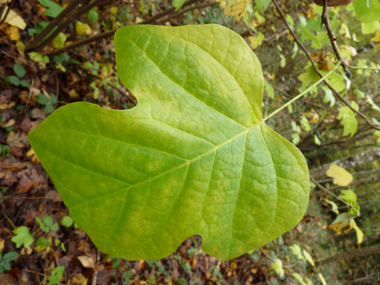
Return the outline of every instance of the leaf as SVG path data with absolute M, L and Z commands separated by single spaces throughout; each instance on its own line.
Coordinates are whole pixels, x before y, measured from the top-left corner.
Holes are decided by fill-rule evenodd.
M 335 164 L 331 164 L 329 168 L 326 173 L 327 175 L 328 176 L 334 178 L 333 183 L 336 185 L 343 186 L 347 186 L 353 181 L 353 177 L 352 176 L 348 171 L 341 167 Z
M 239 22 L 247 11 L 247 5 L 249 4 L 250 0 L 235 0 L 234 3 L 228 4 L 224 9 L 224 13 L 225 15 L 233 17 Z
M 88 20 L 94 22 L 96 22 L 98 20 L 99 16 L 98 12 L 95 10 L 93 9 L 89 11 L 88 14 Z
M 8 75 L 7 80 L 13 84 L 13 85 L 18 86 L 19 86 L 21 82 L 19 78 L 15 76 L 9 76 Z
M 42 93 L 36 96 L 36 100 L 39 104 L 44 105 L 46 105 L 50 103 L 50 98 L 49 98 L 44 94 Z
M 15 243 L 16 243 L 16 247 L 19 248 L 23 245 L 26 247 L 30 246 L 33 242 L 33 237 L 30 233 L 27 227 L 23 226 L 22 226 L 13 230 L 12 233 L 16 234 L 16 236 L 12 237 L 11 241 Z
M 66 43 L 67 36 L 63 33 L 62 32 L 58 34 L 58 36 L 54 38 L 53 43 L 54 48 L 60 48 L 64 47 L 65 41 Z
M 365 1 L 364 0 L 360 1 L 354 1 L 353 4 L 355 12 L 357 19 L 361 22 L 367 23 L 371 22 L 378 21 L 380 20 L 380 2 L 377 0 L 369 0 Z M 367 1 L 369 1 L 369 6 L 367 6 Z
M 356 232 L 357 236 L 357 243 L 358 245 L 362 243 L 363 242 L 364 234 L 361 229 L 357 226 L 355 221 L 356 220 L 352 219 L 353 227 Z
M 44 61 L 43 57 L 40 53 L 36 52 L 32 52 L 28 53 L 28 54 L 31 60 L 35 61 L 36 62 L 42 62 Z
M 322 274 L 320 273 L 318 273 L 318 276 L 322 283 L 322 285 L 327 285 L 327 284 Z
M 6 31 L 7 31 L 7 35 L 8 35 L 11 41 L 16 41 L 16 42 L 20 40 L 20 36 L 18 27 L 14 26 L 9 26 L 11 27 L 8 27 Z
M 321 141 L 319 139 L 317 135 L 314 135 L 314 143 L 317 145 L 321 145 Z
M 338 197 L 344 200 L 348 203 L 354 206 L 357 202 L 357 197 L 355 193 L 351 190 L 341 190 L 342 194 Z M 342 186 L 346 186 L 348 185 L 344 185 Z
M 63 218 L 61 224 L 66 227 L 70 227 L 72 226 L 74 222 L 72 218 L 70 216 L 66 216 L 64 217 Z
M 77 21 L 75 27 L 75 28 L 77 35 L 81 36 L 85 34 L 89 35 L 90 34 L 92 33 L 91 27 L 87 24 L 83 23 L 79 21 Z
M 63 275 L 65 268 L 64 266 L 58 266 L 53 270 L 51 275 L 48 278 L 48 283 L 49 285 L 53 285 L 58 284 L 58 283 L 61 279 Z
M 335 202 L 331 201 L 327 199 L 323 199 L 324 201 L 332 206 L 332 210 L 335 214 L 339 215 L 339 212 L 338 207 Z
M 293 245 L 289 247 L 291 250 L 294 256 L 295 255 L 296 255 L 298 259 L 299 260 L 300 260 L 304 259 L 303 255 L 302 255 L 300 246 L 296 244 Z
M 254 36 L 249 36 L 248 38 L 250 42 L 250 47 L 253 49 L 251 50 L 255 50 L 258 46 L 259 44 L 258 42 L 258 38 Z
M 259 62 L 247 44 L 239 35 L 219 25 L 174 27 L 154 26 L 129 26 L 118 30 L 115 36 L 117 68 L 122 82 L 139 100 L 136 108 L 120 111 L 108 110 L 89 103 L 73 103 L 60 108 L 53 113 L 29 135 L 31 145 L 69 209 L 70 215 L 89 236 L 103 253 L 132 260 L 159 259 L 169 255 L 188 237 L 199 233 L 203 238 L 202 250 L 222 260 L 231 259 L 263 245 L 297 225 L 305 212 L 308 202 L 310 185 L 306 161 L 298 149 L 263 123 L 261 112 L 263 88 L 263 77 Z
M 54 18 L 58 16 L 64 9 L 63 7 L 62 7 L 58 4 L 50 0 L 38 0 L 39 3 L 44 6 L 48 8 L 45 12 L 44 10 L 44 15 Z
M 14 10 L 10 9 L 6 6 L 5 5 L 5 9 L 4 9 L 2 14 L 0 17 L 0 19 L 3 19 L 6 13 L 8 12 L 8 14 L 4 22 L 12 26 L 16 27 L 21 30 L 24 30 L 26 26 L 26 24 L 22 17 L 17 14 Z M 9 13 L 8 11 L 9 9 Z
M 321 88 L 324 90 L 325 94 L 323 101 L 323 103 L 329 103 L 330 101 L 330 108 L 334 106 L 336 101 L 335 102 L 335 98 L 332 92 L 333 91 L 328 88 L 324 87 Z
M 313 266 L 315 266 L 314 261 L 310 254 L 307 250 L 303 249 L 303 254 L 306 260 Z
M 3 257 L 3 260 L 8 261 L 8 262 L 14 260 L 15 260 L 19 257 L 19 253 L 18 253 L 14 251 L 9 251 L 11 252 L 7 252 Z
M 356 114 L 347 106 L 343 106 L 340 110 L 338 117 L 339 121 L 340 119 L 342 124 L 344 128 L 344 132 L 343 135 L 345 136 L 351 134 L 351 137 L 356 133 L 358 125 L 358 122 L 355 116 Z M 355 110 L 359 109 L 358 105 L 354 102 L 352 102 L 352 106 Z
M 292 275 L 294 279 L 298 281 L 300 284 L 304 285 L 308 285 L 301 276 L 302 275 L 300 275 L 297 273 L 293 273 Z
M 177 11 L 182 7 L 186 0 L 174 0 L 172 4 L 176 9 L 174 10 Z
M 91 256 L 93 257 L 85 256 L 79 256 L 77 257 L 78 259 L 85 268 L 94 268 L 95 266 L 95 257 Z
M 17 64 L 13 65 L 13 70 L 19 78 L 20 78 L 24 77 L 25 73 L 26 72 L 24 67 L 20 64 L 16 63 Z
M 282 265 L 282 261 L 279 259 L 275 259 L 271 266 L 269 267 L 274 270 L 275 270 L 275 271 L 281 278 L 284 274 L 284 270 Z

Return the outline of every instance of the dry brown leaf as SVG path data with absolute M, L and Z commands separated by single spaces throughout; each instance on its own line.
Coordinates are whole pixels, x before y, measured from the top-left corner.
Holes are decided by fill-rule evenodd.
M 16 133 L 13 131 L 11 131 L 8 136 L 7 139 L 7 143 L 11 148 L 14 147 L 23 148 L 28 141 L 28 139 L 26 133 L 22 132 Z
M 84 266 L 82 267 L 90 268 L 94 268 L 95 266 L 95 258 L 94 256 L 88 257 L 90 256 L 78 256 L 77 258 L 81 263 Z
M 8 12 L 8 14 L 4 22 L 12 26 L 14 26 L 22 30 L 24 30 L 26 26 L 26 24 L 24 20 L 13 10 L 8 8 L 6 6 L 1 17 L 0 18 L 4 18 L 2 17 Z M 7 11 L 9 10 L 9 12 Z
M 38 185 L 43 185 L 45 181 L 44 177 L 43 176 L 38 174 L 36 170 L 34 168 L 30 170 L 32 171 L 27 170 L 23 171 L 18 175 L 20 178 L 19 184 L 18 184 L 16 189 L 16 193 L 25 193 L 29 191 L 33 186 L 35 190 Z
M 75 98 L 79 97 L 79 95 L 75 89 L 71 89 L 69 92 L 69 96 L 73 98 Z
M 14 125 L 15 124 L 15 120 L 13 119 L 8 120 L 10 121 L 5 122 L 1 122 L 1 126 L 2 128 L 6 128 Z
M 0 110 L 10 109 L 15 106 L 15 102 L 12 102 L 8 104 L 6 103 L 0 103 Z

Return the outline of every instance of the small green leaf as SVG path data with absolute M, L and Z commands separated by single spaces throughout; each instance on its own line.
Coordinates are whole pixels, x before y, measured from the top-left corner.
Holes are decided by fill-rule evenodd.
M 284 274 L 284 271 L 282 263 L 283 262 L 279 259 L 275 259 L 271 266 L 269 267 L 274 270 L 275 270 L 275 271 L 281 278 Z
M 32 60 L 36 62 L 42 62 L 44 61 L 43 57 L 40 53 L 36 52 L 31 52 L 27 54 L 30 56 L 31 60 Z
M 329 103 L 330 101 L 330 108 L 334 106 L 336 101 L 334 96 L 332 90 L 328 89 L 330 88 L 322 87 L 323 91 L 324 89 L 325 95 L 323 99 L 323 103 Z
M 66 216 L 64 217 L 63 218 L 61 224 L 66 227 L 70 227 L 72 226 L 74 222 L 72 218 L 70 216 Z
M 57 102 L 57 96 L 55 94 L 51 93 L 50 94 L 50 103 L 52 104 L 56 104 Z
M 26 87 L 30 87 L 30 83 L 26 80 L 21 80 L 21 86 Z
M 17 236 L 12 237 L 11 241 L 15 243 L 17 248 L 21 247 L 23 245 L 26 247 L 30 246 L 33 242 L 33 237 L 30 233 L 27 227 L 23 226 L 17 228 L 12 231 Z
M 5 78 L 14 85 L 17 86 L 19 86 L 21 82 L 19 78 L 16 76 L 9 76 Z
M 63 275 L 65 268 L 64 266 L 61 266 L 57 267 L 53 270 L 51 275 L 48 278 L 48 284 L 50 285 L 54 285 L 58 284 L 58 283 L 61 279 Z
M 39 104 L 44 105 L 50 104 L 49 103 L 50 101 L 48 97 L 44 94 L 40 94 L 36 96 L 36 100 Z
M 309 123 L 307 118 L 303 115 L 301 117 L 300 124 L 303 129 L 307 132 L 310 132 L 311 131 L 311 127 Z
M 94 67 L 92 63 L 90 61 L 86 61 L 83 65 L 82 67 L 85 69 L 89 69 Z
M 89 11 L 88 14 L 88 20 L 94 22 L 96 22 L 98 20 L 99 16 L 98 12 L 93 9 Z
M 343 136 L 351 135 L 351 137 L 357 132 L 358 122 L 355 116 L 355 114 L 349 107 L 345 106 L 341 108 L 338 117 L 339 120 L 341 120 L 341 126 L 342 124 L 344 129 Z
M 344 200 L 348 203 L 354 206 L 357 202 L 357 197 L 355 193 L 351 190 L 342 190 L 341 192 L 342 194 L 338 197 Z
M 63 33 L 62 32 L 58 34 L 58 36 L 54 38 L 53 43 L 54 48 L 60 48 L 64 47 L 65 41 L 66 43 L 67 36 Z
M 51 231 L 54 231 L 58 229 L 59 227 L 58 223 L 55 223 L 50 227 Z
M 10 251 L 12 252 L 8 252 L 3 256 L 3 260 L 8 261 L 8 262 L 14 260 L 15 260 L 19 257 L 19 253 L 18 253 L 14 251 Z
M 176 9 L 174 10 L 177 11 L 182 7 L 186 0 L 174 0 L 172 4 Z
M 300 246 L 296 244 L 293 245 L 289 247 L 291 250 L 293 254 L 293 255 L 298 256 L 296 257 L 300 260 L 304 259 L 303 255 L 302 255 Z
M 314 135 L 314 143 L 317 145 L 321 145 L 321 141 L 319 139 L 317 135 Z
M 44 217 L 43 220 L 44 224 L 48 227 L 51 227 L 53 223 L 53 218 L 50 216 L 48 215 Z
M 48 112 L 48 114 L 54 111 L 54 105 L 50 104 L 49 104 L 47 105 L 46 105 L 44 109 L 47 114 Z
M 54 18 L 60 14 L 64 9 L 63 7 L 62 7 L 58 4 L 50 0 L 38 0 L 39 3 L 48 8 L 48 9 L 44 11 L 44 14 L 47 16 Z
M 26 71 L 24 67 L 21 65 L 17 63 L 15 65 L 14 63 L 13 69 L 16 75 L 20 78 L 21 78 L 25 75 Z

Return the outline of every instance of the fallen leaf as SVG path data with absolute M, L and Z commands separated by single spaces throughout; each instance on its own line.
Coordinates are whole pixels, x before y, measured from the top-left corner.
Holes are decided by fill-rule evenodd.
M 20 173 L 19 175 L 20 179 L 19 184 L 18 184 L 16 189 L 16 193 L 24 193 L 28 192 L 33 186 L 36 190 L 36 186 L 44 184 L 45 180 L 43 176 L 38 174 L 36 170 L 32 167 L 31 171 L 27 170 Z
M 85 268 L 94 268 L 95 266 L 95 258 L 94 256 L 88 257 L 90 256 L 78 256 L 77 258 Z
M 75 23 L 77 24 L 76 25 L 75 27 L 77 35 L 81 36 L 85 34 L 87 34 L 88 35 L 92 33 L 91 27 L 87 24 L 83 23 L 79 21 Z
M 28 141 L 28 139 L 26 133 L 22 132 L 16 133 L 13 131 L 11 131 L 8 136 L 7 139 L 7 143 L 11 148 L 14 147 L 23 148 Z
M 8 14 L 4 22 L 12 26 L 14 26 L 18 28 L 19 29 L 24 30 L 26 26 L 26 24 L 22 17 L 17 14 L 14 10 L 10 9 L 6 6 L 4 10 L 2 15 L 1 15 L 0 19 L 4 18 L 3 17 L 7 12 L 9 10 Z
M 32 147 L 26 154 L 27 157 L 31 157 L 31 161 L 34 163 L 39 162 L 38 158 L 33 149 Z
M 89 279 L 85 278 L 83 274 L 79 273 L 75 275 L 72 280 L 74 284 L 85 285 L 87 284 L 88 280 Z
M 15 102 L 12 102 L 8 104 L 6 103 L 0 103 L 0 110 L 3 110 L 10 109 L 15 106 Z
M 0 240 L 0 254 L 2 252 L 4 248 L 4 244 L 5 240 L 1 239 Z
M 20 40 L 19 30 L 20 29 L 14 26 L 10 26 L 7 30 L 7 34 L 9 37 L 11 41 L 16 41 L 16 42 Z

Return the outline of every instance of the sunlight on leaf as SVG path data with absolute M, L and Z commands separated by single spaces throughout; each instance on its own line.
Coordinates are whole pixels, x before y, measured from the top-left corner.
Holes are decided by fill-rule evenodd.
M 117 31 L 115 37 L 117 69 L 122 82 L 138 98 L 138 106 L 132 109 L 120 111 L 104 109 L 89 103 L 75 103 L 64 106 L 55 111 L 29 135 L 30 142 L 67 206 L 72 217 L 102 251 L 113 256 L 132 260 L 159 259 L 169 255 L 188 237 L 198 234 L 202 236 L 202 250 L 222 260 L 231 259 L 263 245 L 297 225 L 303 216 L 308 203 L 310 187 L 307 165 L 304 157 L 296 147 L 273 131 L 263 122 L 261 112 L 263 88 L 263 78 L 260 64 L 248 45 L 239 35 L 226 28 L 216 25 L 174 27 L 156 26 L 128 26 Z
M 275 259 L 270 268 L 274 270 L 275 270 L 275 271 L 281 278 L 284 275 L 284 271 L 282 263 L 283 262 L 279 259 Z

